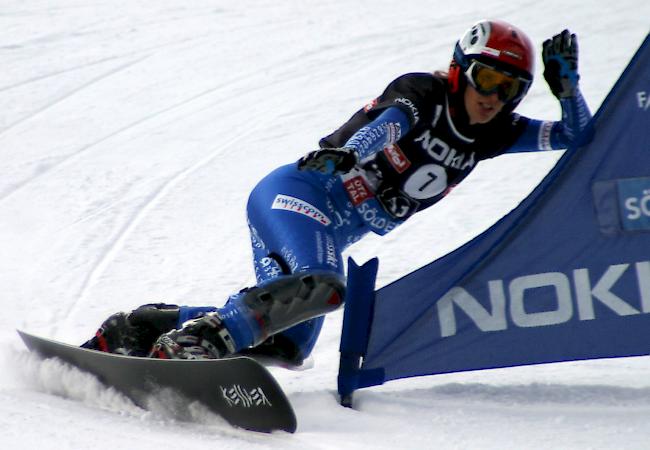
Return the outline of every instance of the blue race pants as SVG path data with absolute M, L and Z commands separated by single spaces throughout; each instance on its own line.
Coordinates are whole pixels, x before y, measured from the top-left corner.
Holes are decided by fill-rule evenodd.
M 339 179 L 332 176 L 327 184 L 323 182 L 324 177 L 297 170 L 296 164 L 290 164 L 276 169 L 260 181 L 250 194 L 247 206 L 248 221 L 251 237 L 255 275 L 258 283 L 266 283 L 275 278 L 298 272 L 329 272 L 343 275 L 344 269 L 341 253 L 347 246 L 356 241 L 369 231 L 349 202 Z M 239 349 L 247 347 L 252 339 L 247 330 L 254 326 L 253 321 L 242 318 L 240 314 L 231 314 L 239 297 L 236 293 L 223 308 L 207 307 L 182 307 L 179 325 L 205 312 L 218 310 L 226 318 L 225 322 Z M 300 323 L 278 334 L 288 339 L 297 346 L 304 359 L 310 354 L 316 342 L 324 320 L 322 316 Z

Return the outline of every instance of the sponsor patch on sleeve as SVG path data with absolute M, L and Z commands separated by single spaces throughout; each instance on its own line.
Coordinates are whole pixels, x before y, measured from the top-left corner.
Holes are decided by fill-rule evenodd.
M 402 173 L 410 167 L 411 163 L 399 146 L 396 144 L 391 144 L 383 150 L 388 160 L 398 173 Z
M 377 97 L 370 102 L 365 105 L 363 109 L 365 113 L 369 111 L 377 105 L 379 100 Z

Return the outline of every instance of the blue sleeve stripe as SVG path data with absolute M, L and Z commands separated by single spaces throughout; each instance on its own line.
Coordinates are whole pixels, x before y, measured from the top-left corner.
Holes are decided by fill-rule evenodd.
M 569 141 L 563 132 L 563 122 L 543 121 L 528 119 L 527 125 L 522 134 L 505 153 L 515 153 L 532 152 L 565 149 Z
M 346 142 L 345 147 L 353 148 L 357 152 L 359 160 L 378 152 L 388 145 L 396 142 L 410 130 L 410 123 L 407 114 L 398 107 L 389 107 L 383 111 L 380 115 L 365 126 L 360 129 Z
M 540 124 L 538 133 L 537 146 L 539 150 L 546 151 L 553 149 L 551 142 L 552 132 L 554 123 L 549 121 L 544 121 Z
M 592 116 L 590 111 L 582 95 L 578 89 L 575 97 L 560 99 L 562 110 L 562 120 L 555 122 L 542 121 L 529 119 L 525 130 L 517 140 L 505 153 L 529 152 L 564 149 L 568 147 L 585 128 Z

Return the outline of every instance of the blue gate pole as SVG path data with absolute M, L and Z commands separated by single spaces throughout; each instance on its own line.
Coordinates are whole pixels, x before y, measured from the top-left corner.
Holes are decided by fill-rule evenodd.
M 375 257 L 361 266 L 359 266 L 349 257 L 347 284 L 340 348 L 340 362 L 338 378 L 338 389 L 341 405 L 352 408 L 353 393 L 359 386 L 359 373 L 362 358 L 366 355 L 375 298 L 375 284 L 379 261 Z

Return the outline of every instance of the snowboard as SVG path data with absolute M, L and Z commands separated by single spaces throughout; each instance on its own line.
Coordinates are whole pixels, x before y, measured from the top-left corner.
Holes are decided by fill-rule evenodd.
M 123 393 L 138 405 L 146 408 L 146 399 L 163 388 L 170 388 L 187 400 L 198 401 L 236 427 L 261 432 L 281 430 L 293 433 L 297 427 L 296 418 L 291 405 L 278 383 L 264 366 L 249 357 L 238 357 L 208 360 L 171 360 L 133 357 L 107 353 L 83 348 L 34 335 L 18 330 L 20 336 L 28 348 L 46 358 L 57 358 L 97 377 L 102 383 Z

